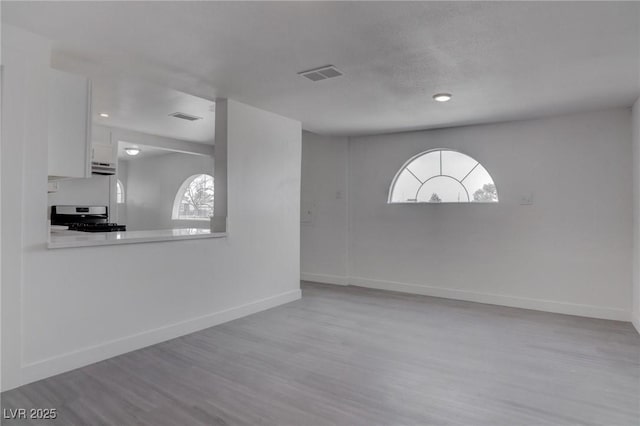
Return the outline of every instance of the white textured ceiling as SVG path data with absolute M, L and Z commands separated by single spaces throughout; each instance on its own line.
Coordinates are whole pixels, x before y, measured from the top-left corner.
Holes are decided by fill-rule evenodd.
M 92 101 L 93 122 L 99 124 L 127 129 L 145 133 L 200 143 L 213 144 L 215 132 L 215 103 L 211 101 L 137 79 L 131 79 L 123 76 L 106 78 L 93 76 Z M 168 115 L 176 112 L 181 112 L 202 118 L 194 121 L 188 121 Z M 110 116 L 104 119 L 99 113 L 106 113 Z
M 228 2 L 2 2 L 2 20 L 54 39 L 57 66 L 76 66 L 90 72 L 124 73 L 205 98 L 228 97 L 302 121 L 305 130 L 334 134 L 363 134 L 509 120 L 631 104 L 640 95 L 640 4 L 636 2 Z M 298 71 L 333 63 L 345 76 L 313 83 L 296 75 Z M 450 91 L 454 99 L 445 105 L 431 101 L 432 93 Z

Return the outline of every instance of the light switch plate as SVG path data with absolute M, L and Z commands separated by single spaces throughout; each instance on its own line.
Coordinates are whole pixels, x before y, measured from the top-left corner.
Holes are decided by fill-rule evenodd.
M 530 193 L 523 195 L 520 199 L 519 205 L 533 205 L 534 201 L 534 198 L 533 193 Z

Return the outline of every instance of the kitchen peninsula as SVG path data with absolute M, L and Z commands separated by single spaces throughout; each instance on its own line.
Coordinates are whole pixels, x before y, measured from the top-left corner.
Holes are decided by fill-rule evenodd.
M 227 232 L 213 232 L 208 229 L 194 228 L 179 228 L 177 229 L 149 230 L 89 233 L 70 230 L 55 231 L 51 231 L 47 245 L 49 249 L 95 246 L 154 242 L 198 239 L 213 238 L 222 238 L 227 236 Z

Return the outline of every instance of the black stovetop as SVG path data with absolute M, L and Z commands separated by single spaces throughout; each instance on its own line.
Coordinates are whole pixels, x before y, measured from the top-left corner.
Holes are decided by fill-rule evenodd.
M 69 230 L 72 230 L 84 232 L 107 232 L 126 231 L 126 225 L 121 225 L 113 223 L 76 223 L 69 225 Z

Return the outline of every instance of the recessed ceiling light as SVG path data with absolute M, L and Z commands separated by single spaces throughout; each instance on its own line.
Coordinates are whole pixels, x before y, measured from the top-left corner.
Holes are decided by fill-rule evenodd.
M 125 152 L 127 155 L 134 156 L 138 155 L 141 151 L 142 150 L 136 147 L 127 147 L 129 148 L 125 148 Z
M 452 97 L 452 95 L 448 93 L 438 93 L 432 96 L 435 101 L 441 102 L 445 102 L 449 101 Z
M 100 113 L 100 115 L 99 113 L 100 117 L 107 118 L 109 118 L 109 114 L 107 113 Z

